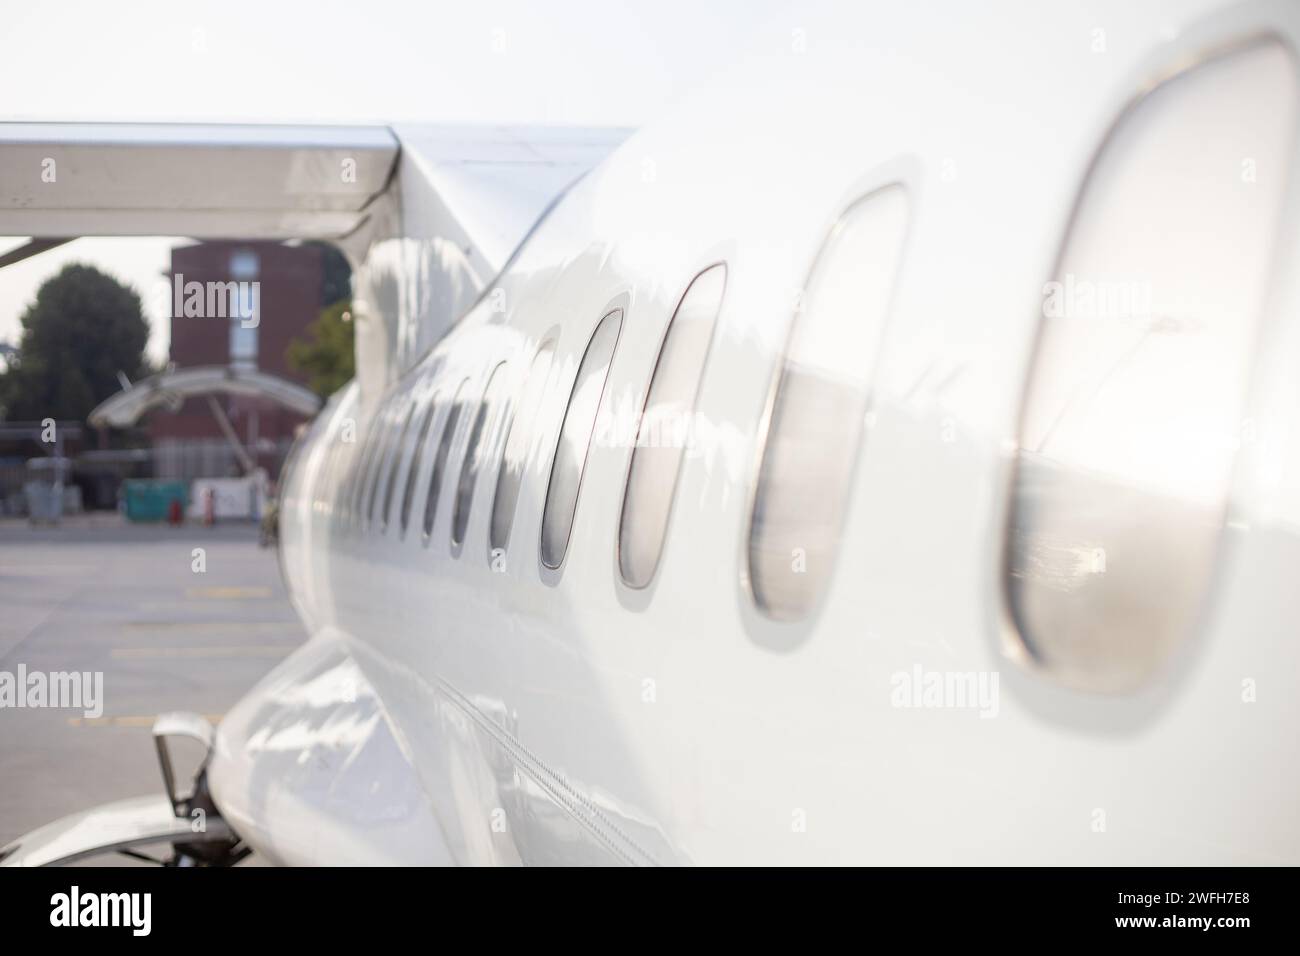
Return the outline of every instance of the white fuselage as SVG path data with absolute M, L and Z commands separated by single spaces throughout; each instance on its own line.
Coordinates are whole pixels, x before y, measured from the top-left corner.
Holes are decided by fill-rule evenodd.
M 686 106 L 674 122 L 640 132 L 563 197 L 470 312 L 379 396 L 349 386 L 331 405 L 293 459 L 282 511 L 283 561 L 292 592 L 313 633 L 341 642 L 375 691 L 437 819 L 450 859 L 463 863 L 1264 863 L 1300 861 L 1300 772 L 1296 566 L 1300 482 L 1293 466 L 1265 497 L 1251 457 L 1239 459 L 1208 608 L 1196 631 L 1154 677 L 1118 695 L 1068 689 L 1009 649 L 1003 559 L 1019 414 L 1049 278 L 1092 157 L 1143 84 L 1215 45 L 1265 28 L 1295 45 L 1300 33 L 1295 7 L 1266 1 L 1215 14 L 1199 2 L 1077 7 L 890 7 L 793 23 L 807 48 L 777 34 L 771 55 Z M 871 396 L 825 598 L 801 620 L 779 621 L 755 608 L 746 548 L 772 389 L 800 291 L 833 224 L 858 199 L 890 184 L 907 191 L 907 231 L 871 378 Z M 714 263 L 726 263 L 726 289 L 696 398 L 694 444 L 683 458 L 660 562 L 649 588 L 629 588 L 620 574 L 617 545 L 631 446 L 598 439 L 590 445 L 564 563 L 556 570 L 542 564 L 538 539 L 557 438 L 589 337 L 611 308 L 625 310 L 601 403 L 602 422 L 642 406 L 672 313 L 692 278 Z M 487 539 L 508 404 L 491 409 L 463 542 L 452 545 L 452 514 L 470 427 L 490 373 L 502 362 L 510 397 L 522 393 L 536 350 L 554 340 L 553 369 L 541 394 L 507 548 L 493 559 Z M 463 381 L 467 396 L 426 538 L 424 510 L 445 404 L 417 450 L 413 426 L 400 450 L 388 525 L 349 513 L 349 496 L 377 421 L 406 402 L 446 395 Z M 1282 368 L 1299 358 L 1295 205 L 1290 192 L 1260 340 Z M 899 684 L 930 673 L 983 675 L 981 706 L 931 708 L 898 692 Z M 1256 417 L 1295 419 L 1294 391 L 1259 386 L 1250 399 Z M 405 535 L 396 516 L 413 460 L 415 492 Z M 1105 52 L 1090 50 L 1094 27 L 1108 31 Z M 1245 679 L 1259 681 L 1258 698 L 1243 704 Z M 377 464 L 381 503 L 389 458 Z

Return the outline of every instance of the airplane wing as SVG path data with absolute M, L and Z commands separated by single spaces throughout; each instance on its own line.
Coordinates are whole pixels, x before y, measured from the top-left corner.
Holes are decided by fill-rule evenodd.
M 353 314 L 358 321 L 358 383 L 367 402 L 412 363 L 479 297 L 553 200 L 627 137 L 628 129 L 450 125 L 355 126 L 42 123 L 0 123 L 0 236 L 31 236 L 31 243 L 0 256 L 0 267 L 81 236 L 180 235 L 203 239 L 323 239 L 337 242 L 355 266 Z M 420 275 L 416 288 L 401 276 Z
M 115 124 L 70 123 L 0 123 L 0 234 L 60 237 L 119 235 L 184 235 L 199 238 L 341 238 L 355 231 L 392 176 L 399 150 L 396 137 L 384 127 Z

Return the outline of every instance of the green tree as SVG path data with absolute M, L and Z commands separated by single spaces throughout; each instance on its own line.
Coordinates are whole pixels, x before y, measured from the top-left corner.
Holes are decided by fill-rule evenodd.
M 119 390 L 118 371 L 134 380 L 150 372 L 144 353 L 150 332 L 138 293 L 90 265 L 69 264 L 42 285 L 21 318 L 22 332 L 18 349 L 0 380 L 0 416 L 11 421 L 49 418 L 83 421 L 97 404 Z
M 354 329 L 350 311 L 350 300 L 344 299 L 324 309 L 319 318 L 306 327 L 304 336 L 294 340 L 289 344 L 286 355 L 290 368 L 307 377 L 309 387 L 323 398 L 328 397 L 354 376 Z

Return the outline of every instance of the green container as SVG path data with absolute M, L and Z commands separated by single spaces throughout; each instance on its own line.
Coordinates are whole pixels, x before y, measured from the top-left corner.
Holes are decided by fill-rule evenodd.
M 182 481 L 130 479 L 123 482 L 127 520 L 139 522 L 163 521 L 167 519 L 170 505 L 173 500 L 179 500 L 183 511 L 187 502 L 187 484 Z

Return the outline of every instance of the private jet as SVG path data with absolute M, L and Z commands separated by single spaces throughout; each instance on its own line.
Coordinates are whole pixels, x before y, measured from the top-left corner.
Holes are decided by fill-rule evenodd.
M 164 843 L 174 865 L 231 865 L 249 856 L 284 865 L 1300 864 L 1300 639 L 1300 195 L 1296 143 L 1300 7 L 1289 0 L 1104 0 L 1085 4 L 832 5 L 809 8 L 662 122 L 638 130 L 473 126 L 303 127 L 0 123 L 0 233 L 48 242 L 92 234 L 332 240 L 353 264 L 356 378 L 327 401 L 293 448 L 281 484 L 279 556 L 286 587 L 310 637 L 219 721 L 168 713 L 154 727 L 165 791 L 92 809 L 27 834 L 0 851 L 4 866 L 52 865 Z M 174 756 L 186 739 L 203 755 L 191 781 Z

